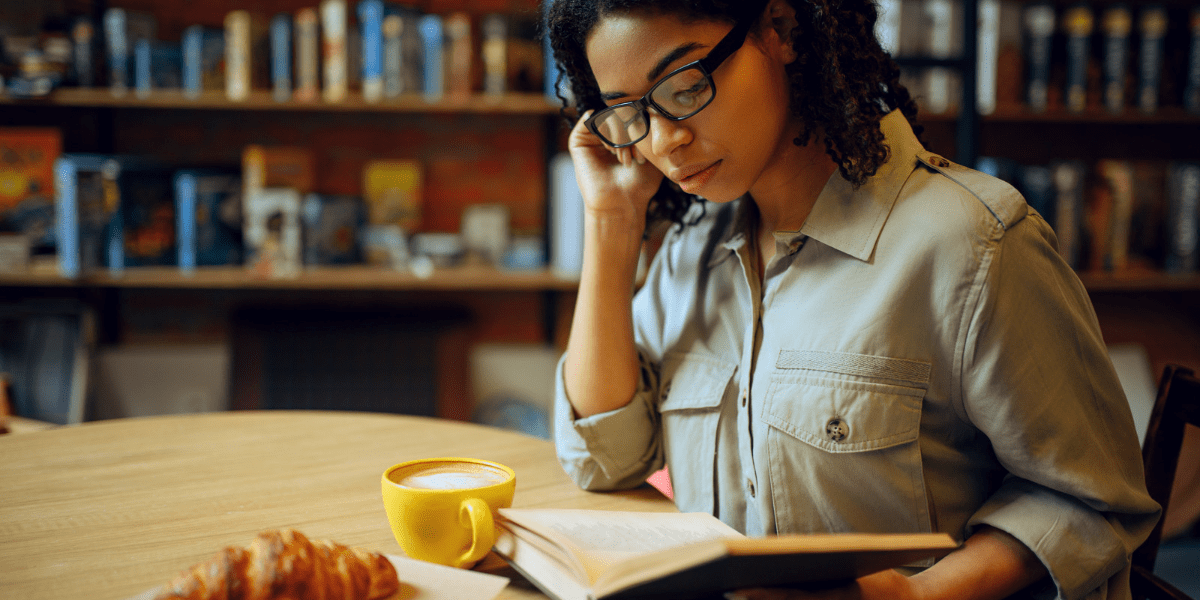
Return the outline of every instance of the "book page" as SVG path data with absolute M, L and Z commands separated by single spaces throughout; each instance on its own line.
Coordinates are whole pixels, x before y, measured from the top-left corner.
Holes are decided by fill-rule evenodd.
M 641 555 L 707 540 L 744 536 L 710 515 L 702 513 L 659 513 L 558 509 L 501 509 L 501 515 L 571 551 L 587 573 L 590 585 L 610 566 Z

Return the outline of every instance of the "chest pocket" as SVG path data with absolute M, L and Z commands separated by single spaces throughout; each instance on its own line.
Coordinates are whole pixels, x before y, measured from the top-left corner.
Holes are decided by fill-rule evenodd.
M 702 354 L 682 354 L 668 354 L 664 359 L 660 377 L 659 408 L 662 419 L 663 441 L 671 476 L 676 505 L 685 512 L 696 511 L 711 512 L 715 510 L 713 489 L 717 431 L 722 403 L 737 365 Z
M 782 350 L 764 402 L 764 419 L 770 427 L 767 434 L 778 532 L 849 531 L 895 532 L 925 532 L 933 530 L 927 503 L 918 440 L 923 399 L 931 371 L 928 363 L 894 358 L 832 352 Z

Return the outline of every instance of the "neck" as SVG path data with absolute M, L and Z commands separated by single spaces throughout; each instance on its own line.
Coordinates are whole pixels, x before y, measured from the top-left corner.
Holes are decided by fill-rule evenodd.
M 789 137 L 785 140 L 786 146 L 780 148 L 775 161 L 764 171 L 750 191 L 759 211 L 759 234 L 769 236 L 774 231 L 797 231 L 801 228 L 829 178 L 837 171 L 837 165 L 825 151 L 823 138 L 815 135 L 806 146 L 796 146 Z

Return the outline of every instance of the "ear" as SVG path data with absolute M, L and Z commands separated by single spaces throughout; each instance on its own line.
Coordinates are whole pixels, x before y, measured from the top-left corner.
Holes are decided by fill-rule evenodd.
M 788 0 L 770 0 L 766 10 L 766 16 L 777 37 L 785 64 L 789 64 L 797 58 L 792 42 L 792 33 L 798 25 L 795 9 Z

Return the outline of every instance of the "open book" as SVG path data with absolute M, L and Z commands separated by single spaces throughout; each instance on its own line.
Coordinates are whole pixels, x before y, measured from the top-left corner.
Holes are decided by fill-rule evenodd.
M 750 587 L 824 586 L 951 552 L 957 545 L 947 534 L 839 534 L 783 535 L 750 539 L 706 513 L 655 513 L 559 509 L 501 509 L 494 551 L 543 591 L 558 600 L 595 600 L 625 598 L 708 598 L 726 591 Z

